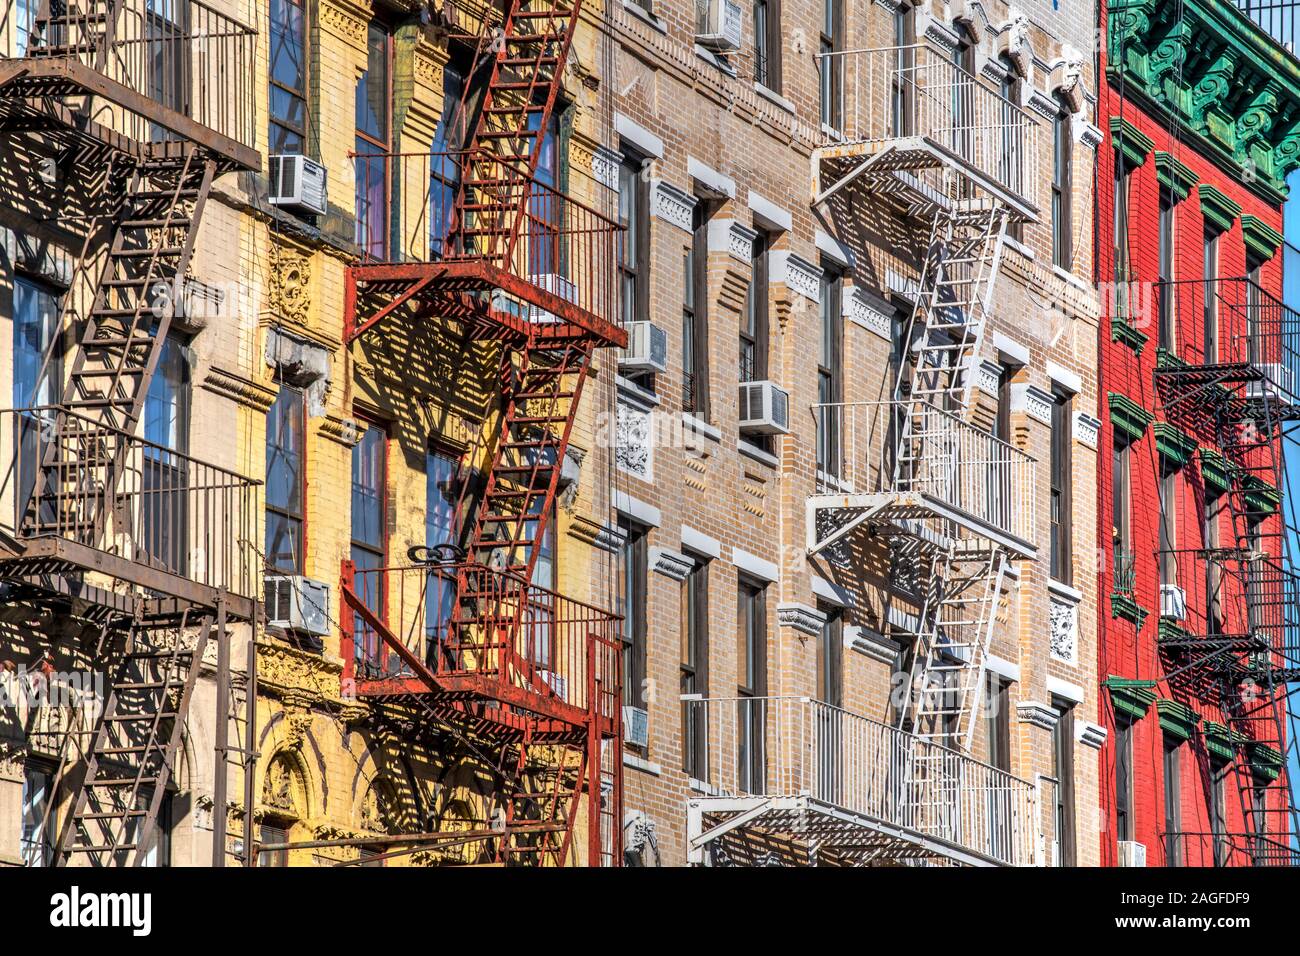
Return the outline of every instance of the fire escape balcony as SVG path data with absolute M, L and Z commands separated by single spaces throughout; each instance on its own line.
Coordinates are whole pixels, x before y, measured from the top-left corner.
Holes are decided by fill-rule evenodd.
M 357 308 L 346 338 L 355 339 L 410 302 L 418 314 L 463 319 L 479 337 L 530 337 L 538 341 L 591 340 L 598 346 L 625 346 L 626 332 L 608 317 L 617 314 L 616 264 L 621 227 L 612 218 L 481 150 L 474 152 L 356 154 L 358 209 L 370 202 L 369 193 L 386 182 L 396 184 L 396 204 L 402 223 L 400 243 L 376 242 L 362 248 L 360 262 L 349 269 L 349 294 L 357 304 L 369 298 L 371 308 Z
M 896 197 L 905 210 L 926 211 L 959 203 L 970 205 L 999 200 L 1016 220 L 1038 220 L 1037 122 L 984 77 L 973 75 L 952 61 L 951 55 L 923 44 L 819 54 L 823 93 L 823 140 L 812 159 L 814 204 L 824 203 L 855 180 L 866 180 L 874 191 Z
M 341 581 L 341 620 L 344 681 L 361 699 L 402 701 L 414 699 L 427 712 L 509 738 L 530 728 L 531 740 L 620 739 L 622 713 L 620 619 L 615 615 L 530 583 L 513 573 L 470 563 L 360 569 L 345 561 Z
M 1043 865 L 1045 857 L 1041 792 L 1035 785 L 972 758 L 884 724 L 808 697 L 704 698 L 684 696 L 686 738 L 697 741 L 697 751 L 687 755 L 707 793 L 688 800 L 688 852 L 692 862 L 703 863 L 711 844 L 715 847 L 714 862 L 731 855 L 735 843 L 726 836 L 760 835 L 788 845 L 795 856 L 813 852 L 849 865 L 900 862 L 989 866 Z
M 1035 460 L 1024 452 L 952 414 L 920 399 L 894 402 L 829 403 L 811 406 L 816 430 L 817 466 L 813 493 L 807 500 L 807 548 L 813 553 L 845 540 L 864 525 L 918 538 L 940 547 L 954 542 L 958 553 L 985 551 L 992 543 L 1015 557 L 1034 559 L 1036 507 Z
M 76 0 L 21 3 L 9 0 L 0 37 L 0 120 L 6 129 L 64 136 L 71 143 L 90 141 L 111 146 L 140 160 L 167 158 L 191 144 L 216 161 L 218 171 L 260 168 L 260 156 L 254 148 L 256 31 L 202 0 Z
M 0 485 L 0 513 L 10 517 L 0 523 L 0 578 L 29 591 L 59 594 L 72 602 L 157 619 L 180 616 L 187 610 L 216 608 L 220 598 L 230 619 L 252 621 L 260 587 L 260 560 L 254 545 L 260 513 L 260 482 L 132 435 L 120 432 L 57 406 L 0 411 L 0 460 L 9 463 Z
M 1156 329 L 1204 328 L 1207 334 L 1160 353 L 1155 379 L 1167 417 L 1196 425 L 1212 426 L 1213 412 L 1222 411 L 1233 422 L 1255 421 L 1257 427 L 1300 418 L 1300 314 L 1246 277 L 1156 283 L 1149 298 L 1129 296 L 1135 316 L 1128 320 L 1135 325 L 1154 325 Z

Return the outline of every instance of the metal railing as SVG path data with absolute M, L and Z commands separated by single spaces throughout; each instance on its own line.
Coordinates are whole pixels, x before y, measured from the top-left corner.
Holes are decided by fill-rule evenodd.
M 386 153 L 352 153 L 356 177 L 357 239 L 363 263 L 431 262 L 489 262 L 525 286 L 565 301 L 592 315 L 603 317 L 617 315 L 616 270 L 620 224 L 600 212 L 482 152 L 420 152 Z M 495 308 L 519 313 L 532 321 L 554 321 L 551 312 L 527 301 L 533 297 L 526 289 L 494 291 Z M 491 183 L 468 188 L 462 212 L 455 210 L 457 194 L 463 177 L 484 183 L 484 168 L 491 168 Z M 400 235 L 400 248 L 393 248 L 388 238 Z M 401 222 L 395 229 L 390 221 L 395 215 Z
M 0 483 L 0 496 L 13 520 L 7 531 L 20 539 L 58 537 L 136 562 L 140 565 L 247 598 L 259 597 L 261 564 L 255 548 L 260 510 L 260 482 L 54 406 L 3 411 L 6 422 L 0 430 L 0 459 L 10 463 Z
M 1300 606 L 1300 595 L 1295 575 L 1287 571 L 1281 559 L 1274 555 L 1231 550 L 1183 550 L 1157 551 L 1156 558 L 1160 571 L 1160 616 L 1176 625 L 1191 638 L 1233 640 L 1237 651 L 1249 654 L 1248 661 L 1282 651 L 1295 622 L 1289 620 L 1291 607 Z M 1234 660 L 1225 652 L 1222 658 L 1225 664 Z
M 1300 3 L 1295 0 L 1236 0 L 1236 7 L 1251 19 L 1265 32 L 1281 45 L 1293 53 L 1297 52 L 1295 46 L 1300 30 Z
M 1156 284 L 1154 321 L 1174 329 L 1173 351 L 1179 361 L 1193 365 L 1251 365 L 1263 375 L 1262 381 L 1249 384 L 1250 394 L 1261 397 L 1266 391 L 1271 399 L 1291 405 L 1300 404 L 1300 314 L 1252 280 L 1238 277 L 1209 280 L 1183 280 Z
M 1166 860 L 1173 860 L 1172 865 L 1191 867 L 1259 867 L 1300 866 L 1300 849 L 1291 845 L 1285 834 L 1276 837 L 1237 832 L 1182 832 L 1160 833 L 1166 853 Z
M 479 564 L 431 564 L 365 569 L 343 562 L 340 620 L 345 679 L 354 679 L 361 694 L 367 681 L 384 681 L 418 676 L 412 663 L 437 677 L 485 677 L 528 694 L 575 707 L 611 721 L 621 715 L 621 651 L 618 616 L 525 581 L 516 575 Z M 367 620 L 368 613 L 382 623 L 382 631 Z
M 910 492 L 925 494 L 999 532 L 1029 543 L 1034 542 L 1038 492 L 1034 474 L 1035 460 L 1021 450 L 927 402 L 917 399 L 894 402 L 823 403 L 812 406 L 818 460 L 815 493 L 821 496 L 847 493 Z
M 925 138 L 967 166 L 1034 206 L 1038 179 L 1037 122 L 1018 105 L 1009 100 L 984 77 L 973 75 L 951 60 L 951 55 L 922 44 L 817 54 L 822 78 L 823 121 L 830 129 L 822 145 L 879 144 L 916 137 Z
M 75 60 L 133 92 L 248 147 L 254 143 L 257 31 L 203 0 L 123 0 L 115 20 L 105 15 L 114 5 L 78 0 L 56 5 L 46 0 L 8 0 L 0 30 L 0 58 Z M 127 103 L 117 104 L 130 112 L 107 124 L 138 141 L 178 140 L 177 134 L 151 121 Z
M 899 827 L 1008 865 L 1035 865 L 1041 862 L 1038 819 L 1038 794 L 1034 785 L 956 751 L 930 743 L 879 722 L 807 697 L 744 697 L 687 699 L 683 700 L 692 718 L 705 726 L 704 782 L 721 795 L 808 796 L 823 804 L 862 815 L 888 827 Z
M 1127 598 L 1133 601 L 1135 594 L 1135 555 L 1132 550 L 1118 547 L 1114 547 L 1112 551 L 1113 564 L 1112 568 L 1113 578 L 1112 589 L 1114 593 Z

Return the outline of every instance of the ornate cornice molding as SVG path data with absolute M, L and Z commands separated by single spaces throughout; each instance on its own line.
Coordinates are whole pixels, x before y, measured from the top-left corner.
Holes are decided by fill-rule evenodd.
M 688 232 L 692 231 L 693 210 L 697 202 L 695 197 L 662 180 L 652 180 L 651 215 Z
M 796 602 L 780 603 L 777 608 L 777 618 L 779 626 L 788 627 L 809 636 L 819 636 L 822 632 L 827 619 L 825 614 L 814 608 Z
M 278 389 L 272 389 L 237 373 L 210 366 L 201 384 L 204 389 L 230 399 L 263 415 L 268 412 L 278 393 Z
M 1025 701 L 1017 704 L 1016 708 L 1019 721 L 1049 731 L 1055 728 L 1060 716 L 1058 711 L 1046 704 L 1036 701 Z
M 281 700 L 287 709 L 306 710 L 319 703 L 327 702 L 336 703 L 342 701 L 340 683 L 343 662 L 335 657 L 305 651 L 283 644 L 260 639 L 257 643 L 257 678 L 259 692 L 264 692 Z
M 650 548 L 650 566 L 654 571 L 663 575 L 674 581 L 680 582 L 685 579 L 694 566 L 694 561 L 684 554 L 661 547 Z
M 355 420 L 350 418 L 342 418 L 331 413 L 327 413 L 320 418 L 317 427 L 318 434 L 339 444 L 349 449 L 355 446 L 360 437 L 361 430 Z
M 600 550 L 615 554 L 620 553 L 624 543 L 624 534 L 615 526 L 610 526 L 599 523 L 588 517 L 575 514 L 568 523 L 568 534 L 574 538 Z

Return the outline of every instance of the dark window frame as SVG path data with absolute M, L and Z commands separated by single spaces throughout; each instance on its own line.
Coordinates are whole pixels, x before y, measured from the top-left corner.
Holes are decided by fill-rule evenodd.
M 393 194 L 390 164 L 395 132 L 393 128 L 393 77 L 395 32 L 390 25 L 379 19 L 372 19 L 367 28 L 367 48 L 368 52 L 376 35 L 381 35 L 383 67 L 383 114 L 380 131 L 364 130 L 358 122 L 354 134 L 355 152 L 369 155 L 355 157 L 356 197 L 354 240 L 364 258 L 382 262 L 390 257 L 392 241 Z M 381 223 L 371 222 L 369 187 L 377 175 L 380 180 Z M 357 79 L 355 99 L 369 101 L 370 70 L 368 62 L 366 71 Z
M 1133 761 L 1133 722 L 1122 717 L 1117 717 L 1115 727 L 1115 764 L 1114 787 L 1116 826 L 1116 840 L 1126 842 L 1133 841 L 1135 830 L 1134 814 Z
M 782 82 L 783 39 L 781 29 L 782 19 L 781 0 L 753 0 L 754 53 L 754 81 L 772 92 L 780 93 Z M 762 14 L 760 23 L 760 9 Z
M 619 220 L 625 228 L 619 235 L 618 259 L 620 278 L 620 301 L 621 315 L 624 323 L 648 319 L 650 312 L 649 299 L 650 249 L 650 184 L 645 172 L 646 158 L 626 145 L 622 149 L 619 173 Z
M 709 561 L 697 557 L 682 584 L 680 687 L 682 695 L 697 695 L 701 698 L 708 698 L 709 675 Z M 708 763 L 708 730 L 703 711 L 698 704 L 683 704 L 682 739 L 683 771 L 695 779 L 705 779 Z
M 819 404 L 835 405 L 844 402 L 843 379 L 844 326 L 843 317 L 843 270 L 823 264 L 819 292 L 819 340 L 817 364 L 817 400 Z M 842 409 L 835 409 L 834 413 L 823 408 L 817 423 L 816 448 L 816 462 L 819 470 L 830 477 L 838 477 L 842 470 Z
M 1051 189 L 1052 256 L 1054 265 L 1067 271 L 1071 269 L 1073 257 L 1073 211 L 1072 207 L 1073 173 L 1073 144 L 1072 113 L 1063 95 L 1058 92 L 1055 96 L 1058 110 L 1053 120 L 1053 171 Z
M 1166 867 L 1179 867 L 1185 865 L 1182 829 L 1182 812 L 1181 749 L 1183 741 L 1168 735 L 1163 735 L 1162 767 L 1164 794 L 1164 818 Z
M 1057 780 L 1057 839 L 1060 852 L 1057 864 L 1063 867 L 1072 867 L 1076 865 L 1077 842 L 1075 789 L 1074 784 L 1074 723 L 1073 704 L 1053 696 L 1052 705 L 1059 713 L 1053 732 L 1054 769 Z
M 737 674 L 738 784 L 743 793 L 758 794 L 764 793 L 766 778 L 766 738 L 767 654 L 768 648 L 767 631 L 766 584 L 743 575 L 737 576 Z
M 310 103 L 309 94 L 311 79 L 311 30 L 309 6 L 305 0 L 270 0 L 268 30 L 268 154 L 307 154 Z M 295 86 L 276 78 L 276 52 L 291 47 L 296 47 L 300 72 L 300 85 Z M 278 29 L 276 7 L 297 9 L 300 34 L 291 37 L 288 32 Z M 289 106 L 288 110 L 276 108 L 277 92 L 287 101 L 280 106 Z M 295 108 L 301 111 L 302 123 L 295 123 L 291 114 Z M 297 138 L 296 149 L 292 148 L 291 139 Z
M 843 56 L 826 55 L 843 53 L 844 47 L 845 20 L 843 0 L 822 0 L 822 14 L 819 37 L 819 52 L 823 54 L 819 63 L 819 114 L 821 122 L 826 126 L 838 132 L 844 126 L 844 88 L 845 66 Z
M 307 499 L 306 396 L 302 388 L 281 382 L 280 391 L 267 413 L 267 479 L 264 500 L 264 508 L 268 516 L 274 515 L 287 521 L 296 529 L 297 552 L 290 565 L 274 563 L 275 555 L 270 538 L 271 526 L 267 520 L 265 548 L 265 560 L 269 568 L 291 574 L 304 574 L 306 545 L 308 538 Z M 286 450 L 280 438 L 272 445 L 272 427 L 278 437 L 282 434 L 278 412 L 280 402 L 288 395 L 295 396 L 298 444 L 296 450 L 298 509 L 294 510 L 291 502 L 280 504 L 272 501 L 273 483 L 269 480 L 273 451 L 277 453 Z
M 648 543 L 648 530 L 644 525 L 624 516 L 619 516 L 618 526 L 623 538 L 621 561 L 622 578 L 621 599 L 623 614 L 622 638 L 624 646 L 624 680 L 623 701 L 625 705 L 644 709 L 647 705 L 645 682 L 647 674 Z
M 684 288 L 682 313 L 683 375 L 682 410 L 704 421 L 709 421 L 711 411 L 709 345 L 708 230 L 717 203 L 698 196 L 693 211 L 693 222 L 691 242 L 685 255 L 683 281 Z
M 1072 518 L 1073 499 L 1072 476 L 1072 414 L 1073 394 L 1059 388 L 1053 388 L 1049 487 L 1050 491 L 1049 510 L 1051 540 L 1050 571 L 1052 579 L 1067 585 L 1073 584 L 1073 551 Z

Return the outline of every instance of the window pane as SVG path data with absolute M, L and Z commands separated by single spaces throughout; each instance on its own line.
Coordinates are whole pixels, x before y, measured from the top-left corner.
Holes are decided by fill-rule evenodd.
M 352 458 L 352 537 L 354 541 L 382 552 L 384 547 L 383 511 L 386 462 L 386 434 L 382 428 L 372 425 L 367 428 L 358 444 L 354 446 Z

